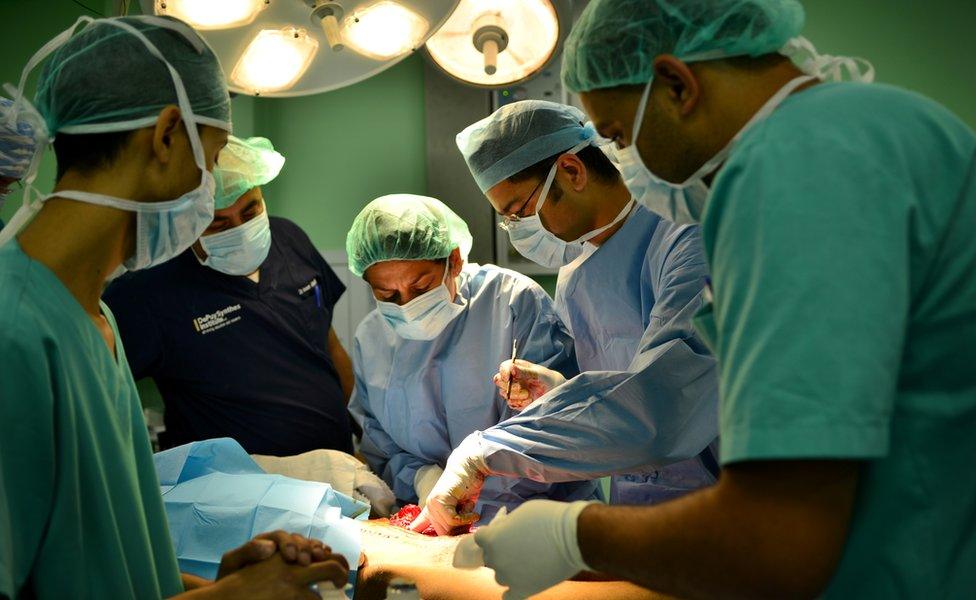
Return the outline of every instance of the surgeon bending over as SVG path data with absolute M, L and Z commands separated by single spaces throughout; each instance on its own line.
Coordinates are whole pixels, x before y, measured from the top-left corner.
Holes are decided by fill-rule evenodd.
M 346 240 L 351 272 L 362 276 L 372 289 L 378 305 L 357 328 L 354 350 L 355 390 L 350 408 L 364 428 L 362 451 L 372 468 L 385 479 L 401 502 L 425 502 L 453 449 L 472 432 L 489 427 L 514 414 L 496 391 L 491 379 L 501 361 L 510 358 L 513 340 L 517 340 L 519 356 L 570 376 L 575 373 L 571 339 L 556 314 L 548 296 L 531 278 L 494 266 L 466 262 L 472 239 L 465 222 L 440 201 L 424 196 L 398 194 L 378 198 L 365 207 L 353 223 Z M 595 497 L 596 485 L 589 480 L 546 485 L 528 479 L 492 478 L 487 481 L 476 506 L 469 505 L 488 522 L 502 506 L 510 509 L 531 498 L 578 499 Z
M 528 476 L 545 481 L 613 474 L 611 502 L 634 504 L 659 503 L 715 482 L 718 464 L 711 447 L 717 432 L 717 386 L 715 362 L 690 325 L 707 275 L 697 227 L 678 226 L 636 205 L 617 170 L 597 144 L 597 135 L 578 109 L 549 102 L 527 101 L 510 104 L 459 133 L 457 142 L 472 173 L 495 210 L 503 216 L 512 244 L 528 259 L 559 270 L 555 302 L 557 311 L 571 329 L 582 374 L 568 382 L 543 366 L 524 361 L 503 364 L 495 381 L 504 394 L 511 384 L 514 396 L 537 401 L 521 415 L 474 435 L 456 450 L 427 510 L 436 528 L 446 532 L 454 518 L 456 502 L 477 491 L 477 483 L 486 475 Z
M 39 147 L 56 134 L 57 178 L 54 192 L 36 203 L 25 203 L 0 235 L 0 502 L 0 598 L 153 598 L 182 596 L 184 585 L 198 587 L 186 597 L 241 598 L 299 597 L 316 580 L 344 584 L 348 568 L 319 543 L 281 533 L 257 540 L 225 555 L 216 584 L 179 576 L 137 392 L 110 309 L 98 300 L 107 278 L 121 269 L 138 270 L 172 259 L 196 240 L 213 217 L 213 164 L 231 129 L 229 96 L 218 61 L 197 33 L 177 20 L 157 17 L 131 17 L 94 20 L 84 16 L 39 53 L 24 72 L 50 55 L 40 75 L 34 104 L 46 131 L 35 130 Z M 35 111 L 19 90 L 16 110 Z
M 805 16 L 797 1 L 599 0 L 589 4 L 565 44 L 563 80 L 580 95 L 599 132 L 625 146 L 624 176 L 639 201 L 678 222 L 702 221 L 703 240 L 713 275 L 713 299 L 695 321 L 719 360 L 722 477 L 715 486 L 656 507 L 639 508 L 533 502 L 478 532 L 475 537 L 500 582 L 511 586 L 510 597 L 523 597 L 588 567 L 674 595 L 693 598 L 969 598 L 976 589 L 976 483 L 971 462 L 976 453 L 976 242 L 976 134 L 937 102 L 894 87 L 869 83 L 873 71 L 860 61 L 819 55 L 800 34 Z

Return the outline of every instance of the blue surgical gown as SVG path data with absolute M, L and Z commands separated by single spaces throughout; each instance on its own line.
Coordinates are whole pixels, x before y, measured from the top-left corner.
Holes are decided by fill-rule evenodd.
M 692 317 L 699 307 L 707 273 L 697 227 L 676 226 L 638 205 L 618 232 L 593 252 L 560 270 L 556 299 L 557 312 L 569 326 L 574 339 L 579 366 L 584 373 L 543 397 L 520 415 L 482 432 L 488 448 L 488 466 L 497 472 L 513 475 L 530 474 L 546 482 L 614 474 L 611 498 L 616 503 L 643 504 L 665 501 L 714 482 L 718 466 L 711 449 L 718 435 L 716 362 L 692 328 Z
M 513 415 L 491 380 L 500 363 L 510 358 L 513 337 L 518 340 L 518 357 L 573 376 L 576 372 L 571 338 L 555 312 L 549 297 L 537 284 L 525 276 L 491 265 L 467 264 L 459 279 L 459 299 L 467 308 L 437 337 L 430 341 L 409 340 L 399 337 L 375 309 L 358 326 L 354 346 L 355 389 L 349 407 L 363 429 L 362 451 L 372 469 L 383 477 L 401 502 L 417 502 L 413 481 L 418 468 L 433 464 L 443 467 L 452 450 L 469 434 L 489 427 Z M 486 523 L 502 505 L 513 508 L 528 499 L 541 498 L 572 500 L 595 497 L 596 484 L 585 477 L 566 479 L 566 483 L 546 484 L 526 479 L 491 477 L 486 481 L 476 509 Z

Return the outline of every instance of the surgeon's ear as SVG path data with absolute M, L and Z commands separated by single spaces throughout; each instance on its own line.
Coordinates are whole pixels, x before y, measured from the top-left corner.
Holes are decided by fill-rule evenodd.
M 454 248 L 450 255 L 450 259 L 451 277 L 456 277 L 460 275 L 463 265 L 463 261 L 460 252 L 460 248 Z
M 656 84 L 664 87 L 667 103 L 673 106 L 677 115 L 681 117 L 687 117 L 695 108 L 700 98 L 701 92 L 697 77 L 688 64 L 671 55 L 661 55 L 654 60 L 654 75 Z
M 579 193 L 586 187 L 587 179 L 587 172 L 585 164 L 581 158 L 576 154 L 571 154 L 567 153 L 559 157 L 558 161 L 561 171 L 565 173 L 564 182 L 576 192 Z
M 163 164 L 168 164 L 173 158 L 174 139 L 182 129 L 181 109 L 174 105 L 170 105 L 163 108 L 155 125 L 153 135 L 153 150 L 156 160 Z

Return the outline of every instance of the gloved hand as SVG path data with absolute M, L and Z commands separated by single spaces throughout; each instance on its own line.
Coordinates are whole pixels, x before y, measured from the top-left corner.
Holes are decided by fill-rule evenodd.
M 485 565 L 495 571 L 495 579 L 501 585 L 510 588 L 503 594 L 503 600 L 520 600 L 540 592 L 589 568 L 582 559 L 577 540 L 577 523 L 579 515 L 591 502 L 581 501 L 568 503 L 546 500 L 534 500 L 525 503 L 509 514 L 498 514 L 489 525 L 479 528 L 474 535 L 474 540 L 483 552 Z
M 450 535 L 456 528 L 476 522 L 481 517 L 472 512 L 476 504 L 485 479 L 490 473 L 485 462 L 480 436 L 480 432 L 473 432 L 452 453 L 447 462 L 443 473 L 428 495 L 426 505 L 420 514 L 410 527 L 411 531 L 422 532 L 429 526 L 433 527 L 438 535 Z
M 493 377 L 493 381 L 498 388 L 500 396 L 506 400 L 510 408 L 514 410 L 522 410 L 552 389 L 564 383 L 566 379 L 558 372 L 520 359 L 514 361 L 508 360 L 500 364 L 498 373 Z M 509 381 L 511 381 L 511 391 L 509 396 Z
M 380 517 L 389 517 L 396 504 L 396 498 L 392 491 L 383 480 L 370 471 L 365 464 L 361 463 L 356 467 L 353 497 L 371 504 L 371 514 Z
M 422 508 L 426 506 L 427 499 L 436 483 L 444 472 L 442 468 L 435 464 L 426 465 L 417 470 L 414 480 L 414 488 L 418 498 L 418 505 Z

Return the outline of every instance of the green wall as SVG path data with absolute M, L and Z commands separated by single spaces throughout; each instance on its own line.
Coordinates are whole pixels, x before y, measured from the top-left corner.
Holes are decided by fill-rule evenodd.
M 807 13 L 807 24 L 804 33 L 821 52 L 861 56 L 870 60 L 876 68 L 878 80 L 913 89 L 941 102 L 967 122 L 971 127 L 976 128 L 976 14 L 976 3 L 971 0 L 810 0 L 803 3 Z
M 290 99 L 253 99 L 252 133 L 270 138 L 287 160 L 278 178 L 262 189 L 272 213 L 292 219 L 304 227 L 316 245 L 323 250 L 344 249 L 345 235 L 354 218 L 365 204 L 380 195 L 402 192 L 422 194 L 426 192 L 423 68 L 422 56 L 413 56 L 393 67 L 356 85 L 319 95 Z M 244 131 L 244 125 L 235 112 L 235 132 Z M 249 99 L 239 98 L 240 104 Z

